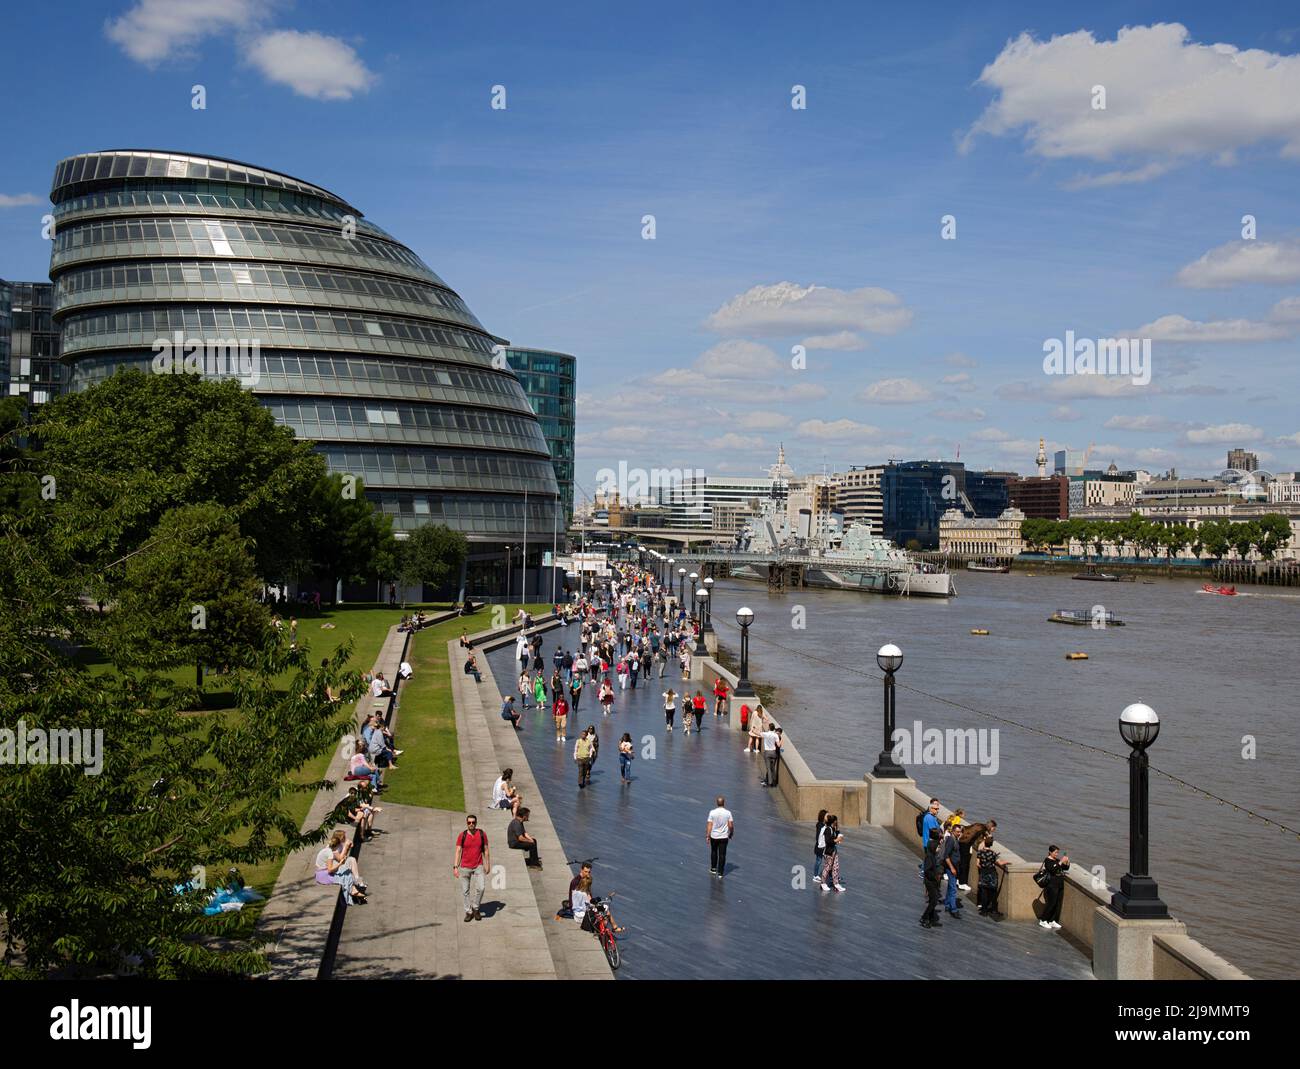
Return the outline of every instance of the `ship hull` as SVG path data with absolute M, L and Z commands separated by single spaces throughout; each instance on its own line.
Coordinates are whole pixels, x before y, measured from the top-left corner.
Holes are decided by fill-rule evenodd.
M 955 589 L 949 573 L 882 573 L 810 567 L 804 572 L 804 583 L 810 587 L 832 589 L 847 589 L 874 593 L 945 598 L 955 596 Z M 730 574 L 735 578 L 766 580 L 768 576 L 768 565 L 760 563 L 747 563 L 741 566 L 733 565 Z

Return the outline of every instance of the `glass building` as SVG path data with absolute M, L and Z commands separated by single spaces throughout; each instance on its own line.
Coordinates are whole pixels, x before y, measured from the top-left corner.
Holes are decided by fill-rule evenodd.
M 52 320 L 53 286 L 47 282 L 7 282 L 0 279 L 0 394 L 21 396 L 31 405 L 44 404 L 63 390 L 66 378 L 65 369 L 59 361 L 59 334 Z
M 82 389 L 123 367 L 151 368 L 157 340 L 197 339 L 219 358 L 225 345 L 242 346 L 239 370 L 209 367 L 209 374 L 237 374 L 274 416 L 321 451 L 331 470 L 363 478 L 367 495 L 400 531 L 440 522 L 464 532 L 472 543 L 468 593 L 499 594 L 505 586 L 504 557 L 527 532 L 552 531 L 560 498 L 543 429 L 514 373 L 492 362 L 502 340 L 487 332 L 457 294 L 412 251 L 337 195 L 300 179 L 237 161 L 161 151 L 123 150 L 74 155 L 57 164 L 51 195 L 57 227 L 51 262 L 55 321 L 73 389 Z
M 511 347 L 505 350 L 509 365 L 515 372 L 538 418 L 549 447 L 559 489 L 566 528 L 573 515 L 574 480 L 576 358 L 570 355 L 548 350 Z

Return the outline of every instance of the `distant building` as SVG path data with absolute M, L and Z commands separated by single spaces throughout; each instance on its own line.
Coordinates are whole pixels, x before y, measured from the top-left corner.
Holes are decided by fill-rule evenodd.
M 961 506 L 960 496 L 965 488 L 966 471 L 962 462 L 928 461 L 910 461 L 887 464 L 882 470 L 881 483 L 884 537 L 903 547 L 914 541 L 923 549 L 937 548 L 939 541 L 939 521 L 944 511 Z
M 990 518 L 967 517 L 960 509 L 949 509 L 940 518 L 939 550 L 957 555 L 973 557 L 987 556 L 1002 557 L 1015 557 L 1023 550 L 1021 527 L 1026 517 L 1019 509 L 1009 508 L 996 517 Z
M 1054 452 L 1054 474 L 1076 477 L 1083 474 L 1087 453 L 1084 451 L 1067 449 Z
M 1256 454 L 1239 448 L 1234 448 L 1228 452 L 1226 468 L 1247 472 L 1255 471 L 1258 467 L 1258 458 Z
M 1020 510 L 1028 518 L 1060 520 L 1068 518 L 1070 512 L 1069 493 L 1071 481 L 1065 475 L 1026 477 L 1012 480 L 1008 483 L 1009 505 Z
M 996 517 L 1009 507 L 1009 483 L 1019 478 L 1018 474 L 1013 472 L 982 472 L 968 471 L 966 475 L 962 501 L 967 513 L 976 517 L 989 518 Z
M 1098 506 L 1130 506 L 1136 503 L 1137 483 L 1119 478 L 1096 478 L 1072 479 L 1069 485 L 1069 514 L 1074 515 L 1083 509 Z
M 516 374 L 537 417 L 549 447 L 563 508 L 562 522 L 566 527 L 573 517 L 575 428 L 576 360 L 573 356 L 555 351 L 515 347 L 505 349 L 507 361 Z
M 66 370 L 59 360 L 60 352 L 58 328 L 52 324 L 53 284 L 46 282 L 7 282 L 0 279 L 0 393 L 9 396 L 21 396 L 32 406 L 45 404 L 64 390 L 67 379 Z
M 874 534 L 880 534 L 883 529 L 883 500 L 881 486 L 882 466 L 851 466 L 847 471 L 838 473 L 833 476 L 836 485 L 835 504 L 842 511 L 845 528 L 855 523 L 869 523 Z

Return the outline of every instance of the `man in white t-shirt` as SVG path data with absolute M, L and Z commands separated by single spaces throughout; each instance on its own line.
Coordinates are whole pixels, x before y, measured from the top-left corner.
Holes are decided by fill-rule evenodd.
M 762 783 L 763 787 L 776 787 L 778 782 L 780 759 L 780 750 L 782 742 L 781 730 L 769 721 L 766 728 L 762 734 L 762 746 L 766 769 Z
M 385 679 L 382 673 L 377 673 L 372 681 L 371 686 L 372 696 L 376 698 L 388 696 L 393 696 L 394 692 L 389 688 Z
M 401 679 L 406 680 L 410 678 L 413 674 L 413 670 L 409 662 L 403 660 L 400 664 L 398 671 L 398 674 Z
M 725 872 L 727 846 L 734 832 L 734 821 L 732 813 L 725 808 L 725 798 L 717 795 L 715 808 L 708 813 L 708 827 L 707 836 L 710 847 L 710 873 L 722 878 Z

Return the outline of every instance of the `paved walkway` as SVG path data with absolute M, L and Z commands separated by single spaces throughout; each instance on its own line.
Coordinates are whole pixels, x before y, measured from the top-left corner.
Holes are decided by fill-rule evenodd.
M 778 794 L 760 786 L 761 758 L 744 756 L 741 734 L 707 713 L 702 734 L 665 733 L 660 680 L 619 694 L 612 715 L 603 717 L 592 693 L 585 692 L 565 746 L 555 743 L 549 709 L 526 711 L 519 739 L 567 857 L 595 857 L 595 892 L 618 891 L 613 913 L 625 928 L 619 977 L 664 979 L 895 978 L 964 979 L 1001 978 L 1091 978 L 1088 959 L 1060 937 L 1029 924 L 997 922 L 978 916 L 969 903 L 961 920 L 945 920 L 942 929 L 927 932 L 917 923 L 925 904 L 915 856 L 887 830 L 868 827 L 847 829 L 841 864 L 845 894 L 823 893 L 811 882 L 813 827 L 788 820 Z M 709 876 L 705 817 L 720 792 L 737 820 L 725 881 Z M 590 788 L 579 792 L 572 748 L 578 732 L 595 722 L 602 748 Z M 630 785 L 620 783 L 616 744 L 624 731 L 631 732 L 637 751 Z M 498 679 L 514 679 L 513 645 L 487 657 Z M 578 633 L 572 628 L 548 631 L 542 652 L 548 666 L 557 641 L 573 647 Z M 680 673 L 670 667 L 664 681 L 681 691 Z M 539 811 L 538 791 L 529 790 L 524 803 Z

